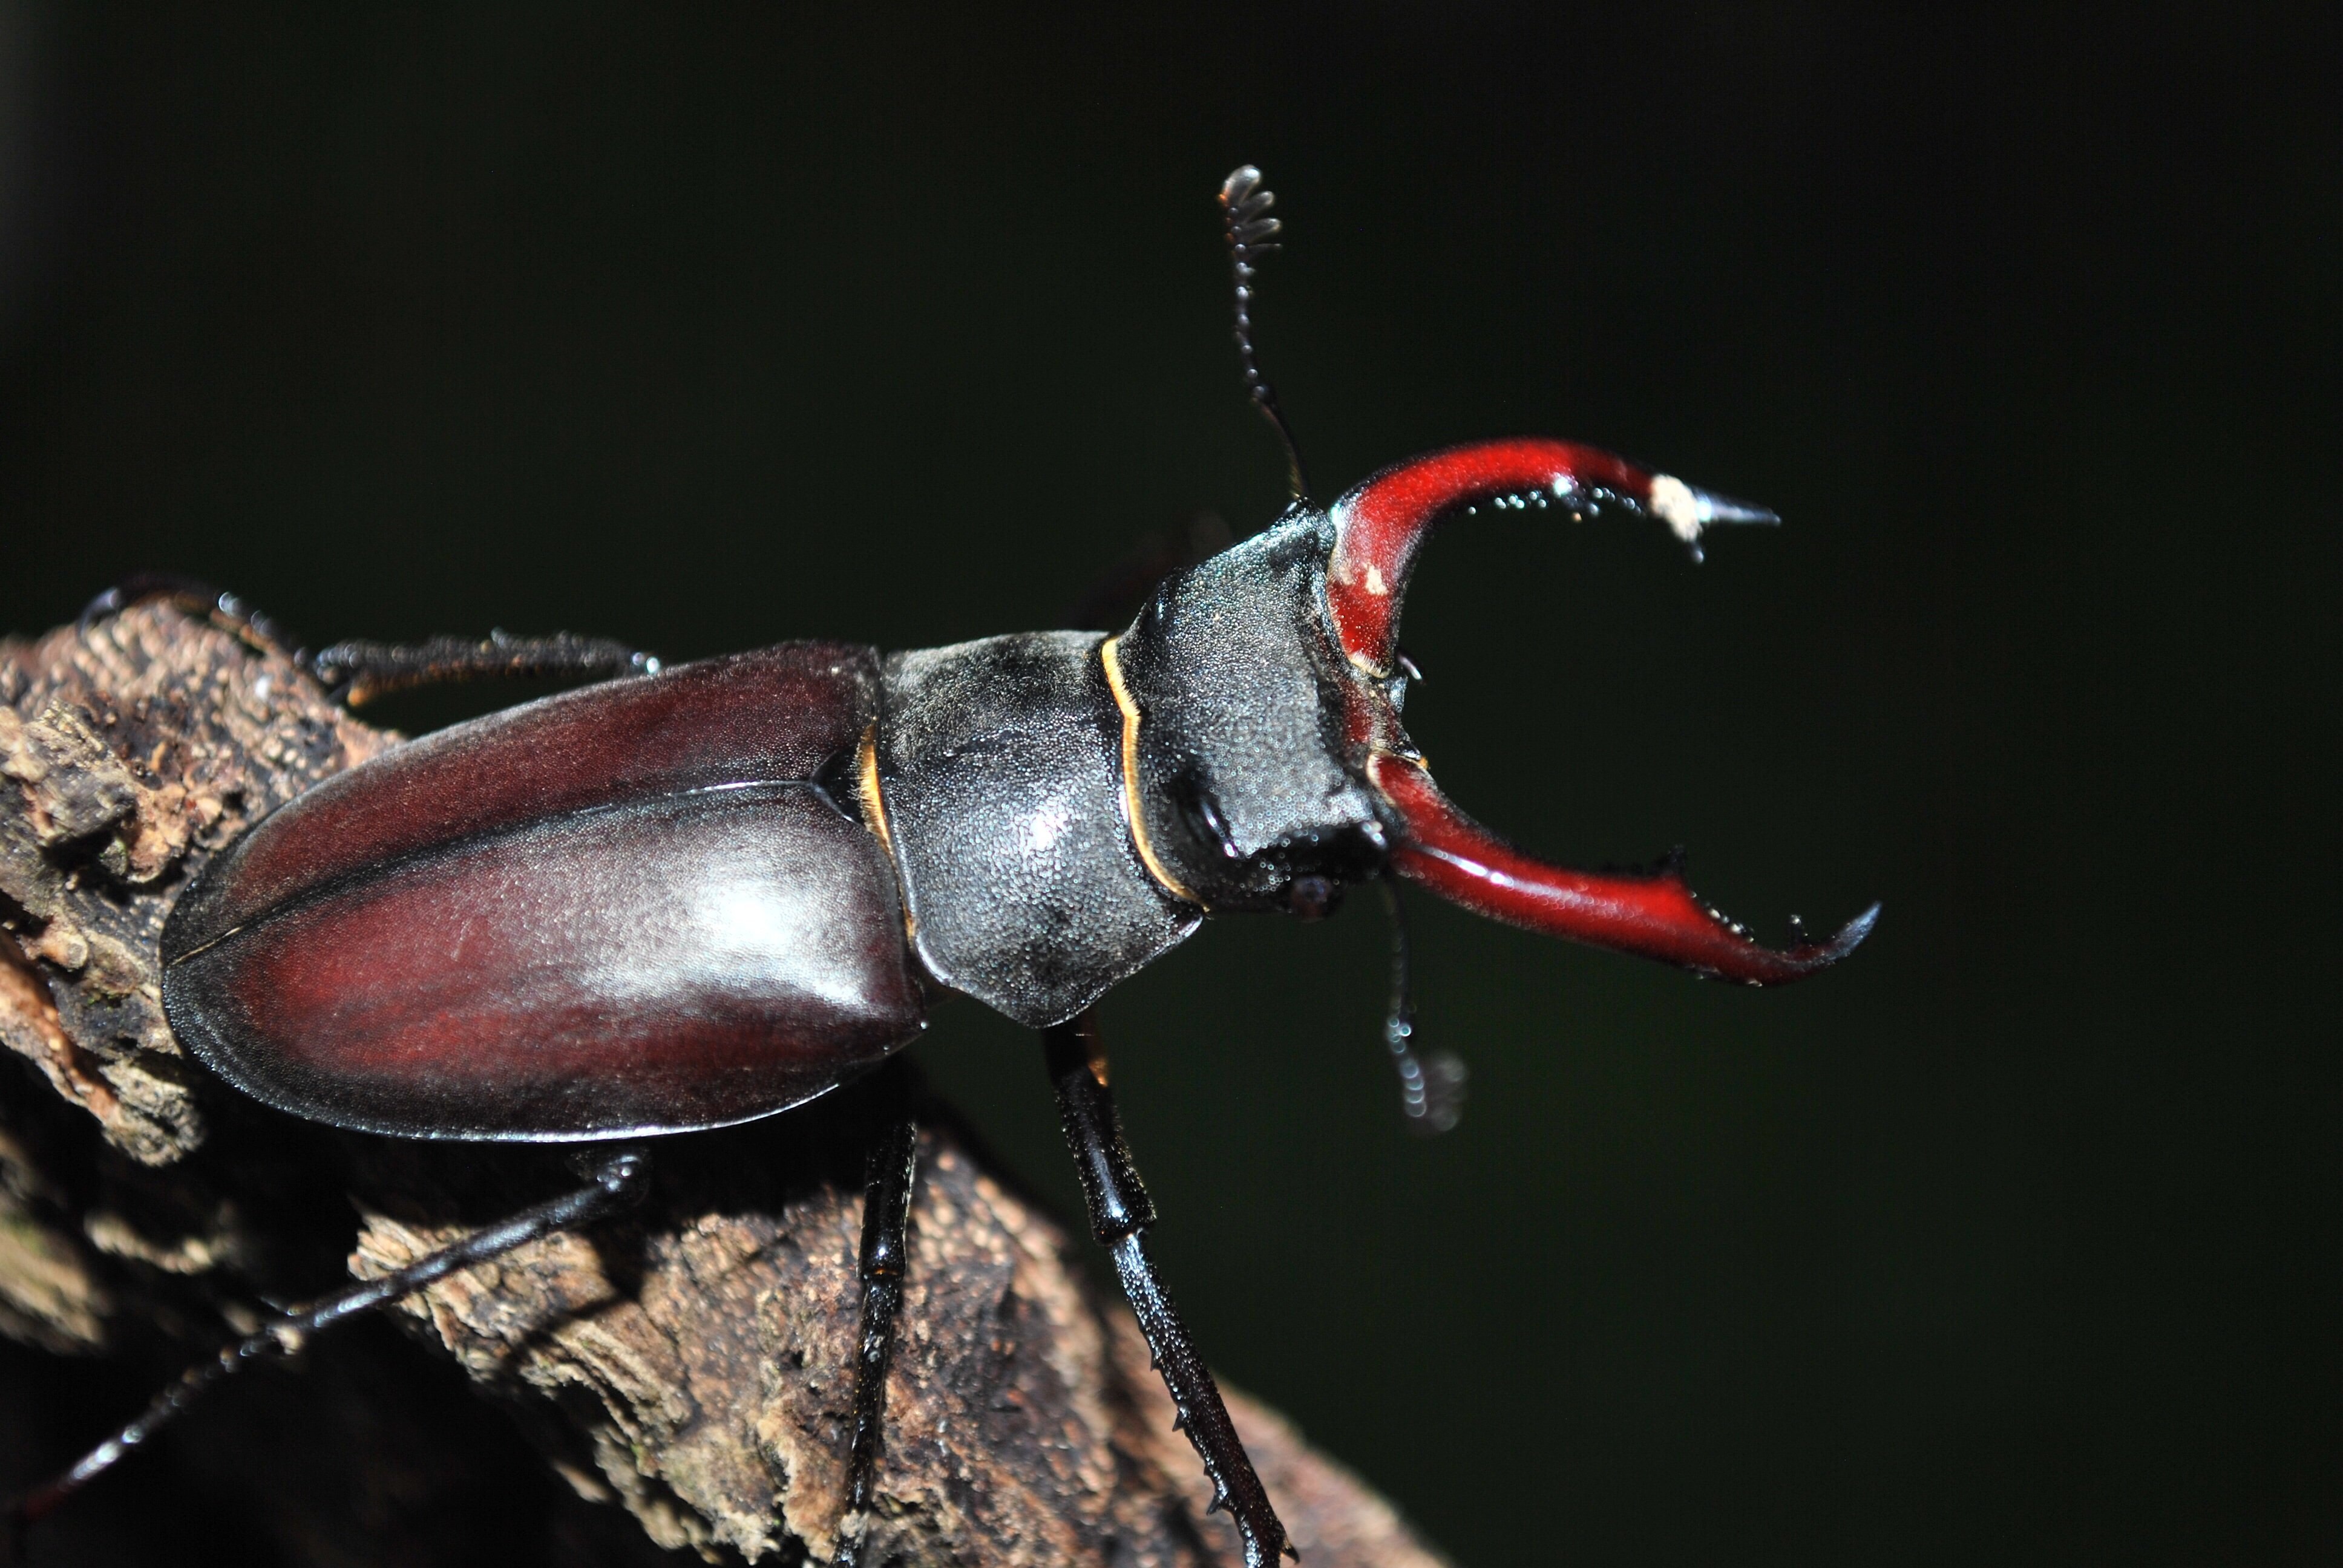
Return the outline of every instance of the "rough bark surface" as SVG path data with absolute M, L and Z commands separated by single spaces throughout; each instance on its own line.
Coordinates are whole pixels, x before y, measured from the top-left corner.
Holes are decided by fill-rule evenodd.
M 169 607 L 149 604 L 94 626 L 0 647 L 0 1043 L 25 1067 L 0 1060 L 0 1333 L 27 1345 L 156 1370 L 256 1324 L 261 1301 L 319 1294 L 341 1269 L 372 1274 L 574 1181 L 558 1150 L 404 1144 L 312 1128 L 244 1101 L 183 1056 L 160 1011 L 154 942 L 173 897 L 210 854 L 276 805 L 398 740 L 341 712 L 284 656 Z M 556 1238 L 446 1282 L 400 1308 L 414 1333 L 322 1342 L 293 1377 L 258 1372 L 222 1396 L 208 1442 L 181 1441 L 178 1462 L 207 1496 L 234 1498 L 243 1530 L 287 1560 L 364 1563 L 458 1561 L 443 1539 L 485 1487 L 542 1488 L 540 1454 L 578 1496 L 625 1506 L 643 1534 L 566 1522 L 518 1553 L 572 1563 L 659 1561 L 667 1549 L 715 1560 L 825 1560 L 834 1552 L 844 1488 L 865 1104 L 852 1090 L 767 1123 L 659 1144 L 653 1199 L 628 1220 Z M 1091 1286 L 1066 1231 L 1000 1179 L 943 1108 L 930 1108 L 913 1213 L 914 1261 L 889 1400 L 890 1424 L 870 1561 L 916 1563 L 1192 1565 L 1242 1561 L 1233 1529 L 1202 1510 L 1209 1493 L 1129 1313 Z M 1432 1568 L 1438 1562 L 1385 1504 L 1261 1406 L 1232 1395 L 1231 1407 L 1300 1551 L 1312 1568 Z M 498 1427 L 518 1417 L 528 1444 L 457 1434 L 416 1340 L 452 1355 Z M 234 1483 L 236 1444 L 250 1441 L 266 1483 Z M 66 1413 L 89 1436 L 127 1410 Z

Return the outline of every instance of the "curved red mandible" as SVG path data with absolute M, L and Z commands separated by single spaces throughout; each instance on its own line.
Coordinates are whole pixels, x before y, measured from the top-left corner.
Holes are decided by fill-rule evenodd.
M 1420 767 L 1388 753 L 1377 753 L 1369 761 L 1370 779 L 1403 817 L 1406 835 L 1391 858 L 1399 874 L 1476 913 L 1548 935 L 1673 963 L 1711 977 L 1761 987 L 1801 979 L 1845 958 L 1870 933 L 1880 908 L 1875 903 L 1825 942 L 1801 942 L 1786 950 L 1766 948 L 1700 900 L 1674 869 L 1644 876 L 1594 874 L 1545 864 L 1512 847 L 1454 807 Z
M 1515 438 L 1453 447 L 1386 468 L 1346 492 L 1330 509 L 1337 538 L 1329 560 L 1328 594 L 1334 631 L 1346 656 L 1380 674 L 1389 670 L 1405 585 L 1423 540 L 1442 516 L 1465 506 L 1484 502 L 1553 505 L 1582 509 L 1616 499 L 1658 518 L 1697 553 L 1700 531 L 1717 523 L 1778 521 L 1772 513 L 1646 470 L 1600 448 L 1544 438 Z

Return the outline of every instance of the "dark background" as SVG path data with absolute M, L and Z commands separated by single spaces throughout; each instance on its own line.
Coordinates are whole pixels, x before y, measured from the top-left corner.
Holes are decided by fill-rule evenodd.
M 2004 25 L 1850 5 L 1281 11 L 1128 20 L 578 5 L 472 15 L 361 9 L 176 20 L 81 5 L 0 11 L 0 628 L 36 632 L 125 573 L 176 568 L 234 588 L 317 638 L 568 627 L 689 656 L 808 635 L 915 647 L 1047 624 L 1139 536 L 1212 510 L 1248 533 L 1282 499 L 1277 452 L 1238 395 L 1212 190 L 1238 161 L 1266 168 L 1291 234 L 1264 276 L 1262 347 L 1323 493 L 1443 442 L 1527 431 L 1592 440 L 1781 510 L 1787 528 L 1718 538 L 1701 568 L 1653 526 L 1484 517 L 1443 536 L 1411 598 L 1407 641 L 1430 670 L 1408 719 L 1457 797 L 1538 850 L 1586 864 L 1688 844 L 1700 890 L 1770 936 L 1885 899 L 1880 931 L 1843 970 L 1795 990 L 1755 995 L 1417 906 L 1424 1034 L 1470 1058 L 1474 1098 L 1451 1137 L 1407 1137 L 1377 1037 L 1384 934 L 1370 899 L 1324 926 L 1221 921 L 1105 1003 L 1124 1115 L 1161 1206 L 1162 1261 L 1214 1362 L 1373 1480 L 1463 1563 L 2331 1562 L 2343 1542 L 2336 1341 L 2335 835 L 2320 735 L 2334 731 L 2339 57 L 2302 13 L 2171 5 Z M 1073 1205 L 1031 1040 L 960 1003 L 920 1054 L 1022 1171 Z M 0 1419 L 95 1428 L 115 1411 L 58 1412 L 60 1375 L 13 1352 L 6 1375 L 51 1392 Z

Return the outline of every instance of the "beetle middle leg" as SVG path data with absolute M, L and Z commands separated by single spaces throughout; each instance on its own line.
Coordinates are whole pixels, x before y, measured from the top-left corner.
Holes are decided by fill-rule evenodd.
M 256 1362 L 296 1354 L 313 1335 L 362 1314 L 391 1304 L 459 1270 L 488 1261 L 552 1233 L 593 1222 L 638 1205 L 649 1185 L 649 1158 L 638 1148 L 599 1153 L 592 1160 L 590 1182 L 578 1190 L 538 1204 L 379 1278 L 366 1281 L 285 1315 L 186 1371 L 132 1421 L 103 1442 L 62 1474 L 0 1507 L 0 1561 L 11 1560 L 10 1548 L 24 1528 L 50 1514 L 87 1484 L 129 1456 L 214 1386 Z
M 1208 1512 L 1228 1507 L 1243 1538 L 1247 1568 L 1271 1568 L 1280 1553 L 1297 1557 L 1232 1422 L 1218 1389 L 1159 1280 L 1144 1245 L 1144 1231 L 1157 1217 L 1128 1151 L 1105 1080 L 1105 1061 L 1093 1011 L 1086 1010 L 1074 1020 L 1043 1031 L 1047 1067 L 1059 1098 L 1063 1130 L 1078 1168 L 1094 1235 L 1109 1252 L 1177 1410 L 1176 1424 L 1187 1433 L 1215 1488 Z
M 902 1300 L 907 1261 L 909 1216 L 917 1165 L 917 1130 L 909 1068 L 899 1059 L 881 1070 L 880 1090 L 886 1099 L 884 1125 L 871 1143 L 868 1156 L 863 1232 L 859 1254 L 862 1295 L 853 1389 L 853 1434 L 849 1462 L 847 1506 L 832 1568 L 858 1568 L 867 1541 L 878 1466 L 883 1452 L 886 1381 Z

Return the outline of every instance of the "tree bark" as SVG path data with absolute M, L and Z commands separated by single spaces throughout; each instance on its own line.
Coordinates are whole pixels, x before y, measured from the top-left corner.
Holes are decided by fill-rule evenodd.
M 155 942 L 172 900 L 209 856 L 277 804 L 399 741 L 338 709 L 283 653 L 154 603 L 91 626 L 0 646 L 0 1042 L 30 1070 L 0 1067 L 0 1335 L 93 1365 L 66 1378 L 18 1358 L 42 1391 L 0 1425 L 92 1438 L 136 1408 L 88 1408 L 58 1390 L 90 1386 L 98 1403 L 260 1322 L 264 1302 L 322 1295 L 342 1271 L 371 1275 L 574 1181 L 558 1150 L 407 1143 L 316 1128 L 247 1102 L 184 1056 L 161 1014 Z M 401 1305 L 408 1336 L 356 1330 L 309 1351 L 293 1375 L 255 1372 L 159 1454 L 131 1459 L 286 1560 L 367 1563 L 478 1561 L 641 1562 L 682 1550 L 714 1561 L 827 1559 L 835 1551 L 849 1438 L 865 1099 L 850 1089 L 781 1119 L 658 1144 L 654 1195 L 639 1213 L 455 1276 Z M 1130 1313 L 1092 1288 L 1066 1230 L 1020 1193 L 942 1106 L 927 1108 L 910 1276 L 870 1560 L 1010 1565 L 1206 1564 L 1242 1560 L 1233 1529 L 1217 1515 Z M 1232 1393 L 1230 1407 L 1306 1564 L 1435 1568 L 1393 1510 L 1262 1406 Z M 641 1530 L 614 1532 L 543 1481 L 547 1461 L 577 1496 L 624 1505 Z M 471 1393 L 427 1361 L 418 1342 L 460 1367 Z M 55 1462 L 2 1440 L 0 1465 Z M 515 1514 L 534 1508 L 553 1523 L 519 1530 Z

